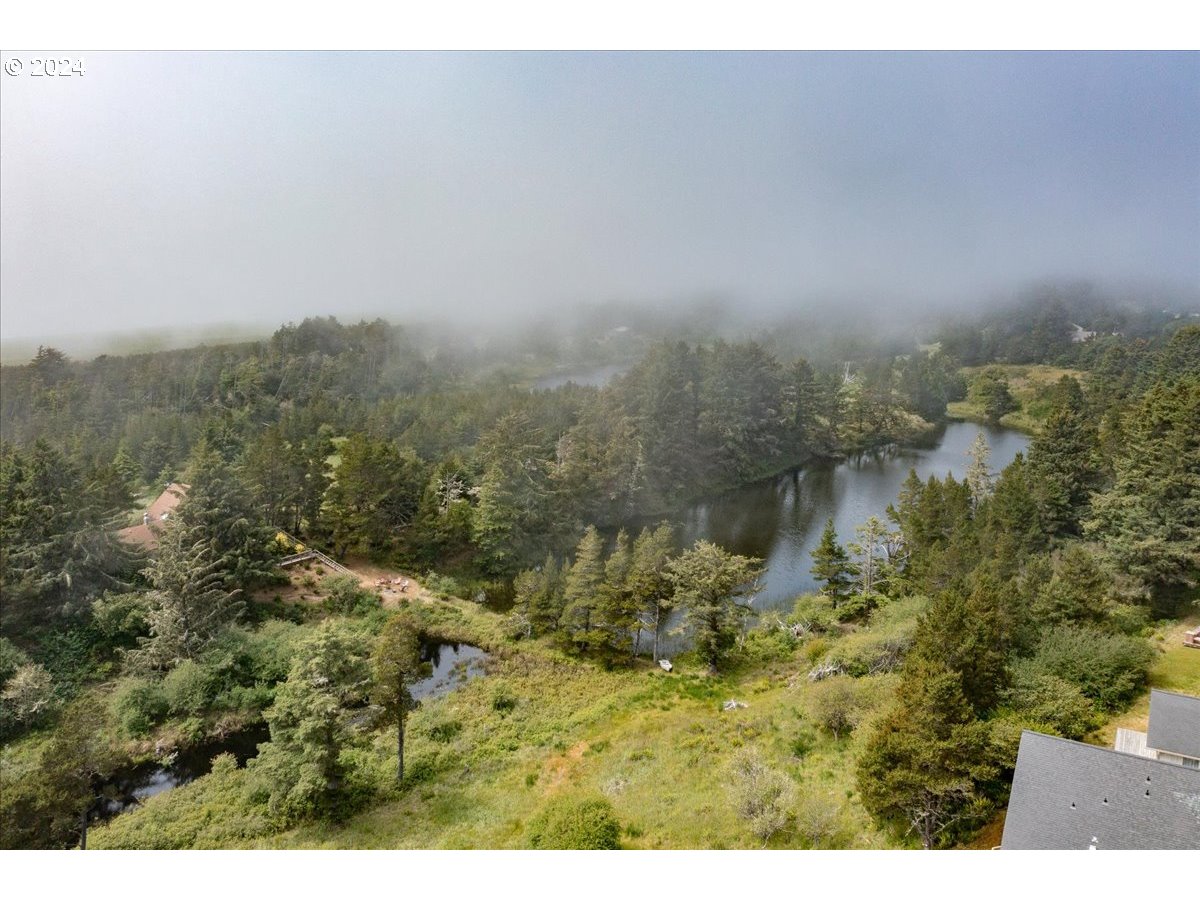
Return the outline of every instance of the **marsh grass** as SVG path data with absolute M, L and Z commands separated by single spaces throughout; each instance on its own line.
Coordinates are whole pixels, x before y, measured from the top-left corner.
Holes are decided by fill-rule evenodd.
M 1088 375 L 1083 371 L 1046 365 L 1005 365 L 991 364 L 983 367 L 967 367 L 962 370 L 968 381 L 985 369 L 1001 371 L 1008 380 L 1011 393 L 1020 405 L 1020 409 L 1002 416 L 999 424 L 1031 434 L 1037 434 L 1050 410 L 1049 395 L 1052 388 L 1063 376 L 1073 377 L 1083 383 Z M 987 421 L 982 406 L 970 400 L 950 402 L 947 406 L 947 414 L 950 418 L 979 422 Z

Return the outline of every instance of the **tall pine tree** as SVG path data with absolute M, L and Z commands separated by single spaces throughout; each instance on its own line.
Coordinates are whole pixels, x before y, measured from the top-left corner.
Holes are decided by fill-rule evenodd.
M 848 595 L 852 586 L 855 569 L 844 547 L 838 543 L 834 523 L 832 517 L 827 520 L 819 545 L 811 552 L 814 562 L 812 573 L 816 579 L 822 583 L 821 592 L 832 599 L 835 608 L 842 599 Z

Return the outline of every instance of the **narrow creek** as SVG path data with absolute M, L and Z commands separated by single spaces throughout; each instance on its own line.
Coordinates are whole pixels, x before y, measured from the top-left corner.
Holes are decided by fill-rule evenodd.
M 179 750 L 163 758 L 125 767 L 114 773 L 101 789 L 102 796 L 88 817 L 93 821 L 105 821 L 140 804 L 149 798 L 193 781 L 211 771 L 213 760 L 221 754 L 232 754 L 240 767 L 256 756 L 260 745 L 270 740 L 269 727 L 261 721 L 223 738 L 204 741 Z M 432 665 L 432 674 L 413 684 L 410 690 L 415 700 L 428 700 L 443 696 L 469 681 L 485 674 L 486 651 L 470 644 L 427 640 L 421 640 L 421 658 Z

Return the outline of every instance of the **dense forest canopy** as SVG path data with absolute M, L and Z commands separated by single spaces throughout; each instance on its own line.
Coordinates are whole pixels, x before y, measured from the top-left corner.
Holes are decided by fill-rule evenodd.
M 272 736 L 231 805 L 256 822 L 247 835 L 343 817 L 433 770 L 404 765 L 405 723 L 415 707 L 406 691 L 421 671 L 416 635 L 435 630 L 428 610 L 392 620 L 357 583 L 330 584 L 324 609 L 304 611 L 261 602 L 282 579 L 275 562 L 296 542 L 414 573 L 449 595 L 485 601 L 492 644 L 616 672 L 636 666 L 675 622 L 690 634 L 695 660 L 715 679 L 769 657 L 775 667 L 812 662 L 813 721 L 839 740 L 864 722 L 857 765 L 860 805 L 883 834 L 933 847 L 961 841 L 1003 805 L 1021 727 L 1081 738 L 1143 688 L 1153 655 L 1145 636 L 1152 621 L 1188 611 L 1200 577 L 1200 326 L 1162 313 L 1106 306 L 1071 293 L 1032 297 L 1003 312 L 941 325 L 906 341 L 863 339 L 803 356 L 785 329 L 758 340 L 693 326 L 684 334 L 608 324 L 557 341 L 534 333 L 497 348 L 386 323 L 307 319 L 261 341 L 78 361 L 46 346 L 28 364 L 0 369 L 0 528 L 4 601 L 0 616 L 0 730 L 20 755 L 6 755 L 3 821 L 5 846 L 61 846 L 79 839 L 103 781 L 130 742 L 172 725 L 202 734 L 223 716 L 267 722 Z M 813 561 L 823 592 L 800 599 L 788 621 L 749 623 L 761 563 L 704 541 L 678 548 L 671 522 L 682 503 L 805 464 L 919 439 L 946 419 L 948 404 L 967 403 L 994 422 L 1024 405 L 1038 423 L 1028 454 L 994 473 L 980 444 L 965 480 L 911 477 L 884 520 L 874 517 L 849 536 L 828 527 Z M 736 777 L 770 789 L 770 802 L 742 797 L 755 833 L 768 842 L 800 821 L 780 805 L 791 789 L 760 756 L 739 760 Z M 151 555 L 115 534 L 171 481 L 190 487 Z M 397 730 L 398 784 L 380 786 L 360 744 L 365 709 L 385 709 L 373 728 Z M 605 385 L 536 389 L 536 377 L 572 359 L 624 370 Z M 1065 372 L 1024 402 L 1009 377 L 1014 364 L 1057 366 Z M 582 817 L 612 838 L 608 807 L 554 813 Z M 504 716 L 516 702 L 497 688 L 492 711 Z M 86 731 L 67 760 L 52 750 Z

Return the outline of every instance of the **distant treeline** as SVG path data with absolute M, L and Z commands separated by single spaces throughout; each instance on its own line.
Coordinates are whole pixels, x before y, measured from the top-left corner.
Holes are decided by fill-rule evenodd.
M 422 346 L 406 329 L 379 321 L 346 326 L 331 318 L 282 327 L 269 341 L 74 362 L 52 348 L 42 348 L 30 365 L 3 368 L 3 433 L 8 471 L 40 441 L 62 456 L 75 485 L 106 478 L 115 502 L 168 481 L 191 479 L 197 460 L 212 450 L 230 466 L 269 523 L 334 544 L 334 550 L 401 555 L 429 564 L 469 554 L 483 573 L 508 574 L 541 555 L 547 540 L 572 545 L 586 523 L 610 523 L 675 507 L 688 497 L 751 479 L 817 456 L 909 437 L 942 415 L 946 403 L 965 391 L 954 360 L 942 355 L 881 356 L 846 368 L 816 369 L 801 359 L 781 361 L 755 342 L 655 343 L 627 374 L 603 389 L 569 386 L 553 391 L 531 391 L 470 353 Z
M 1019 364 L 1042 363 L 1088 369 L 1113 349 L 1133 342 L 1155 340 L 1186 323 L 1188 314 L 1151 307 L 1148 302 L 1119 302 L 1093 291 L 1086 286 L 1048 288 L 1027 294 L 1008 303 L 1000 304 L 982 314 L 945 322 L 936 330 L 936 339 L 944 352 L 971 366 L 994 362 Z

